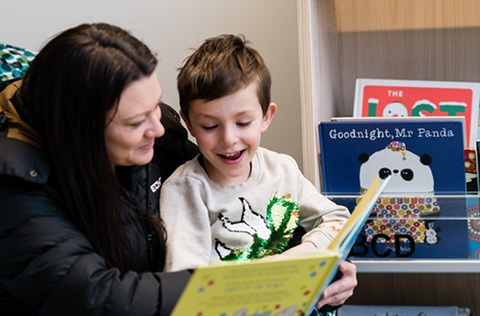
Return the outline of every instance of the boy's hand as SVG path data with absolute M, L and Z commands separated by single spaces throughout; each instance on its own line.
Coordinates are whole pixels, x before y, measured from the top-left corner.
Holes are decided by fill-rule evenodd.
M 344 261 L 339 265 L 339 273 L 341 273 L 341 277 L 328 286 L 323 292 L 321 297 L 316 306 L 320 308 L 325 305 L 337 306 L 345 303 L 345 301 L 353 295 L 353 290 L 358 284 L 356 276 L 356 266 L 352 263 Z

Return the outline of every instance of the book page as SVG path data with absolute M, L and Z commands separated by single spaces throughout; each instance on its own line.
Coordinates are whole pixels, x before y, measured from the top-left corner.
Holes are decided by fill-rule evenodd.
M 332 241 L 329 246 L 328 249 L 332 251 L 338 251 L 341 255 L 343 259 L 345 259 L 364 225 L 376 201 L 386 185 L 391 178 L 391 176 L 381 181 L 378 176 L 374 180 L 357 205 L 351 215 L 348 221 L 344 225 L 342 229 Z
M 312 255 L 271 260 L 256 260 L 244 263 L 234 263 L 230 262 L 198 268 L 194 273 L 187 287 L 173 312 L 173 316 L 198 315 L 236 315 L 301 315 L 307 312 L 317 299 L 323 289 L 328 283 L 337 264 L 338 258 L 336 254 L 330 253 Z

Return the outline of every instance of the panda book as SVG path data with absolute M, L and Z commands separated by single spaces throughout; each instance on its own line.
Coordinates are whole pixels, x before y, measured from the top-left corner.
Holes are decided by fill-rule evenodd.
M 376 176 L 383 178 L 391 175 L 391 180 L 376 203 L 371 214 L 350 253 L 351 258 L 377 258 L 388 259 L 411 258 L 451 258 L 466 259 L 469 255 L 467 209 L 465 196 L 466 190 L 466 178 L 464 161 L 465 135 L 465 117 L 408 117 L 386 118 L 352 117 L 350 118 L 336 118 L 318 125 L 320 152 L 322 189 L 325 194 L 336 202 L 353 209 L 356 204 L 355 195 L 363 192 Z
M 376 201 L 389 181 L 390 177 L 383 179 L 376 177 L 370 185 L 367 191 L 363 193 L 350 217 L 332 241 L 327 250 L 323 252 L 279 256 L 271 259 L 254 259 L 244 262 L 229 261 L 202 266 L 194 270 L 193 274 L 173 311 L 172 316 L 197 315 L 223 315 L 227 316 L 242 315 L 310 315 L 320 297 L 323 290 L 331 283 L 338 271 L 338 266 L 347 256 L 357 237 L 365 223 Z
M 480 95 L 480 83 L 475 82 L 412 80 L 377 79 L 358 78 L 356 82 L 354 105 L 354 117 L 410 117 L 441 116 L 445 117 L 456 116 L 461 116 L 465 117 L 466 148 L 464 154 L 467 189 L 470 192 L 477 192 L 479 187 L 476 163 L 476 143 L 480 135 L 480 121 L 479 117 Z

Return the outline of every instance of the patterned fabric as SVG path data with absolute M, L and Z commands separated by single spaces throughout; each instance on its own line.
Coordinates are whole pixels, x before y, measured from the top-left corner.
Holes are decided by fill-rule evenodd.
M 430 244 L 436 243 L 435 233 L 432 231 L 433 227 L 429 227 L 428 215 L 438 214 L 441 210 L 436 197 L 403 197 L 405 198 L 397 197 L 395 198 L 383 197 L 378 199 L 371 215 L 376 218 L 366 223 L 364 227 L 368 242 L 371 242 L 373 237 L 380 234 L 386 234 L 389 238 L 389 242 L 394 242 L 394 235 L 398 233 L 402 234 L 406 234 L 412 237 L 416 244 L 426 242 Z M 381 238 L 379 241 L 383 241 Z
M 26 49 L 6 44 L 0 43 L 0 82 L 5 82 L 17 78 L 21 78 L 26 70 L 29 66 L 35 55 L 35 53 Z

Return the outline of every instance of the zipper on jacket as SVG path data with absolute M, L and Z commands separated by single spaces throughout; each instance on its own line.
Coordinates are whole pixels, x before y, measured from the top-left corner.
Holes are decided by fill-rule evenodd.
M 1 111 L 0 114 L 0 136 L 6 136 L 8 131 L 7 117 L 5 112 L 3 111 Z
M 156 268 L 154 267 L 155 259 L 154 261 L 153 243 L 153 234 L 148 232 L 147 237 L 148 252 L 149 262 L 150 268 Z

